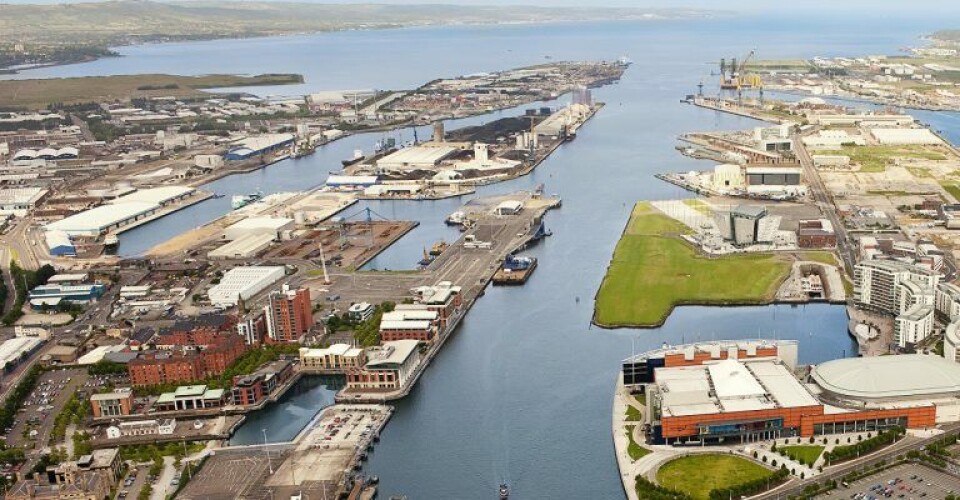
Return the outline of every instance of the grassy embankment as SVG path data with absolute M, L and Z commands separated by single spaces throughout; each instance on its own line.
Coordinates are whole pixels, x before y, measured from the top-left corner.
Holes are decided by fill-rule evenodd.
M 657 483 L 664 487 L 685 493 L 696 500 L 707 500 L 712 490 L 720 490 L 773 476 L 773 471 L 742 457 L 730 455 L 701 454 L 681 457 L 666 463 L 657 471 Z
M 832 154 L 849 156 L 852 163 L 860 164 L 860 172 L 867 173 L 877 173 L 884 172 L 887 166 L 896 158 L 909 159 L 940 160 L 948 159 L 944 154 L 924 146 L 914 145 L 906 145 L 904 146 L 842 146 L 839 151 L 833 150 Z
M 782 451 L 791 459 L 803 464 L 811 465 L 815 463 L 822 453 L 824 449 L 824 446 L 814 445 L 797 445 L 795 446 L 786 446 L 778 448 L 777 451 Z
M 647 203 L 639 203 L 635 208 L 614 253 L 612 260 L 597 296 L 594 321 L 597 325 L 609 327 L 627 326 L 640 327 L 654 327 L 663 323 L 676 305 L 721 305 L 761 304 L 772 301 L 780 283 L 790 274 L 790 257 L 770 254 L 743 254 L 712 258 L 702 256 L 679 236 L 690 231 L 686 226 L 654 209 Z
M 165 96 L 186 97 L 209 95 L 201 89 L 295 84 L 303 83 L 303 76 L 296 74 L 268 74 L 253 76 L 224 75 L 184 76 L 160 74 L 144 74 L 27 80 L 0 80 L 0 108 L 44 108 L 53 103 L 66 104 L 120 100 L 124 101 L 132 98 Z
M 642 446 L 635 441 L 633 433 L 635 428 L 635 425 L 629 425 L 624 427 L 629 441 L 628 446 L 628 454 L 633 461 L 636 461 L 652 452 L 652 451 Z

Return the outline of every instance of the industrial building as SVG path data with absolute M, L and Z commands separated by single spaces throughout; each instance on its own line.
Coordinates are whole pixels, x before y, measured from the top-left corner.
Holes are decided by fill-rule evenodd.
M 806 188 L 802 184 L 802 167 L 747 166 L 746 171 L 747 193 L 758 195 L 776 195 L 780 194 L 793 195 L 800 195 L 806 193 Z
M 735 164 L 720 164 L 715 167 L 711 180 L 714 189 L 721 192 L 726 192 L 740 190 L 744 188 L 745 184 L 745 180 L 742 167 Z
M 219 247 L 207 253 L 208 258 L 212 260 L 223 260 L 234 259 L 239 260 L 251 258 L 270 247 L 275 240 L 274 235 L 269 234 L 253 234 L 242 236 Z
M 94 301 L 104 294 L 106 289 L 104 285 L 97 284 L 64 285 L 53 283 L 55 284 L 40 285 L 31 290 L 28 297 L 31 307 L 35 309 L 40 309 L 46 307 L 55 308 L 62 303 L 85 304 Z
M 226 306 L 235 306 L 240 299 L 247 300 L 283 278 L 285 274 L 284 268 L 280 266 L 238 266 L 226 272 L 218 284 L 209 289 L 208 296 L 212 304 Z
M 46 197 L 48 190 L 38 187 L 16 187 L 10 188 L 0 189 L 0 214 L 11 214 L 20 217 L 24 216 Z
M 827 219 L 811 219 L 809 220 L 800 220 L 797 232 L 797 243 L 800 248 L 832 248 L 836 247 L 837 241 L 836 233 L 831 222 Z
M 189 187 L 169 186 L 164 187 L 140 190 L 117 198 L 104 205 L 72 215 L 61 220 L 46 225 L 47 231 L 61 231 L 69 236 L 98 236 L 108 231 L 113 231 L 155 215 L 160 209 L 189 197 L 194 193 L 196 189 Z
M 651 442 L 662 444 L 745 442 L 795 436 L 807 437 L 848 432 L 878 431 L 895 427 L 922 429 L 959 419 L 960 366 L 935 356 L 912 355 L 840 359 L 809 368 L 809 376 L 795 376 L 797 345 L 794 341 L 751 340 L 747 341 L 722 341 L 663 348 L 629 358 L 623 362 L 623 383 L 631 389 L 644 391 L 653 416 L 650 431 Z
M 233 143 L 224 158 L 229 161 L 238 161 L 261 155 L 270 153 L 292 145 L 295 141 L 293 134 L 285 133 L 279 134 L 269 134 L 241 139 Z
M 50 255 L 55 257 L 76 256 L 76 249 L 70 237 L 66 232 L 58 230 L 48 230 L 43 233 Z
M 233 241 L 246 236 L 269 234 L 275 239 L 280 239 L 282 231 L 290 230 L 295 227 L 293 219 L 280 217 L 248 217 L 229 226 L 224 230 L 223 239 L 229 241 Z
M 943 145 L 943 141 L 935 134 L 927 128 L 870 128 L 869 132 L 880 145 Z
M 34 353 L 44 344 L 43 340 L 38 337 L 21 336 L 4 341 L 0 346 L 0 365 L 4 373 L 8 372 L 12 370 L 23 361 L 30 357 Z
M 376 165 L 379 170 L 388 171 L 433 170 L 443 161 L 458 153 L 463 149 L 452 143 L 436 143 L 432 142 L 401 149 L 376 161 Z
M 366 188 L 377 184 L 379 178 L 376 176 L 357 176 L 335 175 L 330 175 L 325 182 L 325 185 L 332 188 L 337 188 L 351 190 L 357 190 Z

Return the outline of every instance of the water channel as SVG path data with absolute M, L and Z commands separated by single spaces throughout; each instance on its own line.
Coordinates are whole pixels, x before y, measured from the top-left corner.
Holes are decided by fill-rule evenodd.
M 554 235 L 529 251 L 540 259 L 540 268 L 524 288 L 493 288 L 480 300 L 408 398 L 401 400 L 365 470 L 381 478 L 382 495 L 402 493 L 413 499 L 490 499 L 501 479 L 510 481 L 512 497 L 564 499 L 623 498 L 609 429 L 612 394 L 619 361 L 634 351 L 696 339 L 768 337 L 800 339 L 800 362 L 812 363 L 855 353 L 842 307 L 823 305 L 725 308 L 685 307 L 677 309 L 661 329 L 604 331 L 591 326 L 592 300 L 635 200 L 686 197 L 688 193 L 654 179 L 655 172 L 702 169 L 708 166 L 674 152 L 675 136 L 687 131 L 748 128 L 756 122 L 679 104 L 683 95 L 695 92 L 698 81 L 712 82 L 711 62 L 758 48 L 763 58 L 890 53 L 941 25 L 908 17 L 889 19 L 864 13 L 856 22 L 825 18 L 804 20 L 749 16 L 708 20 L 587 23 L 547 25 L 425 28 L 365 33 L 355 32 L 277 38 L 126 47 L 122 58 L 27 72 L 20 76 L 65 76 L 113 73 L 302 72 L 308 83 L 297 88 L 257 89 L 264 93 L 296 93 L 314 89 L 411 87 L 436 77 L 493 70 L 557 59 L 612 59 L 627 53 L 635 62 L 621 82 L 593 93 L 609 105 L 530 176 L 480 189 L 477 196 L 528 189 L 541 183 L 564 198 L 563 207 L 545 218 Z M 226 178 L 204 187 L 224 194 L 301 190 L 321 183 L 354 148 L 369 150 L 381 134 L 367 134 L 341 140 L 306 158 L 286 161 L 260 171 Z M 420 227 L 370 263 L 371 268 L 412 268 L 424 246 L 456 236 L 441 221 L 467 198 L 432 202 L 372 202 L 358 204 L 347 212 L 369 207 L 386 218 L 421 221 Z M 331 390 L 320 381 L 305 381 L 297 391 L 255 416 L 237 434 L 235 442 L 259 442 L 266 427 L 269 440 L 287 440 L 331 400 Z M 121 253 L 135 256 L 162 240 L 215 218 L 229 209 L 226 199 L 208 201 L 123 234 Z M 957 138 L 957 115 L 931 113 L 925 119 Z

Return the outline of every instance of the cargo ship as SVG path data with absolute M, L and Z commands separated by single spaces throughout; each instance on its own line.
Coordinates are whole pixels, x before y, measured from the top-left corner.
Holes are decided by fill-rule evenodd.
M 236 210 L 262 199 L 264 195 L 262 191 L 257 191 L 257 192 L 244 195 L 234 195 L 231 200 L 231 205 L 234 210 Z
M 494 285 L 522 285 L 528 280 L 537 266 L 537 259 L 533 257 L 517 257 L 510 254 L 506 256 L 501 267 L 495 274 L 492 280 Z

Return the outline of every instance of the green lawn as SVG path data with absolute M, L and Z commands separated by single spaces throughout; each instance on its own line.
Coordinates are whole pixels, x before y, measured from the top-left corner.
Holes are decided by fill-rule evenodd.
M 706 203 L 699 199 L 684 199 L 683 203 L 687 205 L 701 213 L 705 215 L 711 215 L 712 211 Z
M 838 154 L 849 156 L 852 162 L 861 165 L 861 172 L 874 173 L 885 171 L 886 167 L 894 158 L 940 160 L 945 160 L 946 156 L 925 146 L 915 145 L 906 145 L 902 146 L 842 146 Z
M 661 466 L 657 473 L 657 481 L 661 486 L 686 493 L 696 500 L 705 500 L 709 498 L 709 492 L 714 489 L 730 487 L 774 475 L 773 471 L 742 457 L 730 455 L 698 454 L 683 457 L 673 460 Z
M 638 403 L 642 406 L 646 406 L 647 405 L 645 393 L 642 393 L 634 395 L 634 397 Z
M 641 411 L 632 406 L 628 405 L 626 411 L 626 421 L 640 421 L 642 417 Z
M 632 460 L 636 461 L 650 453 L 652 451 L 643 447 L 634 441 L 633 432 L 635 426 L 631 425 L 625 427 L 627 436 L 629 440 L 628 449 L 628 453 Z
M 690 231 L 686 226 L 652 208 L 649 204 L 641 203 L 636 206 L 624 234 L 618 244 L 596 299 L 595 323 L 604 326 L 623 326 L 654 327 L 663 323 L 674 306 L 685 304 L 753 304 L 766 303 L 772 300 L 779 285 L 790 272 L 789 258 L 767 254 L 748 254 L 709 258 L 699 255 L 693 247 L 677 236 Z
M 956 182 L 948 181 L 941 181 L 940 183 L 943 188 L 956 200 L 960 203 L 960 186 Z
M 807 251 L 800 254 L 802 260 L 817 262 L 822 264 L 837 265 L 837 260 L 833 253 L 828 251 Z
M 788 457 L 803 464 L 812 465 L 822 453 L 824 448 L 823 446 L 813 445 L 797 445 L 795 446 L 787 446 L 777 449 L 784 451 Z

